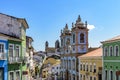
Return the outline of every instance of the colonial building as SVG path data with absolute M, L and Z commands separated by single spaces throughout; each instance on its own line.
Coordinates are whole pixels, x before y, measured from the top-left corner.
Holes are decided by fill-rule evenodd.
M 72 27 L 70 31 L 68 28 L 68 25 L 66 24 L 64 29 L 62 30 L 61 31 L 60 40 L 61 38 L 61 77 L 62 79 L 60 80 L 79 80 L 79 74 L 78 69 L 79 63 L 78 56 L 85 54 L 87 51 L 88 53 L 88 33 L 87 22 L 83 23 L 81 20 L 80 16 L 78 16 L 78 19 L 77 19 L 75 24 L 72 23 Z
M 26 68 L 27 66 L 25 62 L 26 58 L 25 55 L 26 57 L 26 30 L 28 27 L 28 25 L 25 19 L 23 18 L 18 18 L 8 15 L 0 13 L 0 32 L 3 36 L 4 35 L 8 37 L 6 38 L 8 42 L 7 49 L 8 47 L 8 54 L 5 56 L 8 56 L 8 74 L 7 72 L 8 76 L 8 80 L 12 80 L 19 79 L 26 80 L 27 78 L 27 72 Z M 6 70 L 5 68 L 5 72 L 6 71 L 5 74 L 6 74 L 7 71 Z M 5 78 L 4 76 L 5 80 L 7 80 L 6 77 Z M 4 49 L 6 48 L 4 45 Z M 2 45 L 1 49 L 3 47 Z
M 34 49 L 32 44 L 33 40 L 33 38 L 29 36 L 26 36 L 26 56 L 28 57 L 27 64 L 27 68 L 29 72 L 28 71 L 29 75 L 29 80 L 32 75 L 33 69 L 34 71 L 33 61 L 33 57 Z
M 7 66 L 8 62 L 7 58 L 8 52 L 8 36 L 5 35 L 0 33 L 0 76 L 1 80 L 8 80 L 7 75 L 8 77 L 8 64 Z
M 79 64 L 80 62 L 79 67 L 79 80 L 102 80 L 102 48 L 96 48 L 98 49 L 94 49 L 94 50 L 87 53 L 81 56 L 79 56 Z
M 120 36 L 117 36 L 108 40 L 106 40 L 100 43 L 104 44 L 103 45 L 103 80 L 120 80 Z

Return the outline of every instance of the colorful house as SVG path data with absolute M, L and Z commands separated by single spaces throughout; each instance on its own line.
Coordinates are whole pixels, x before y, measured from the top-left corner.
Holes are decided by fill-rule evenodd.
M 106 40 L 102 42 L 101 42 L 103 46 L 103 79 L 101 80 L 120 80 L 120 36 L 116 36 L 116 37 Z
M 0 33 L 0 80 L 8 80 L 7 75 L 8 77 L 8 64 L 7 66 L 8 62 L 7 60 L 8 48 L 8 43 L 7 36 L 5 36 L 5 35 Z
M 29 70 L 28 69 L 29 73 L 28 71 L 29 74 L 29 78 L 32 77 L 33 69 L 34 71 L 33 59 L 33 55 L 34 49 L 32 45 L 33 40 L 32 37 L 26 36 L 26 55 L 29 59 L 27 62 L 27 66 L 29 67 L 27 67 Z
M 79 64 L 80 62 L 79 67 L 79 79 L 82 80 L 102 80 L 102 48 L 98 48 L 85 54 L 81 56 L 79 56 Z
M 28 27 L 28 25 L 25 19 L 23 18 L 17 18 L 13 16 L 8 15 L 1 13 L 0 14 L 0 33 L 5 35 L 6 37 L 7 35 L 8 45 L 8 80 L 15 80 L 13 79 L 17 80 L 15 79 L 23 80 L 27 80 L 28 78 L 28 73 L 26 61 L 29 59 L 26 56 L 26 30 Z M 5 80 L 7 80 L 6 78 Z
M 20 39 L 12 38 L 15 40 L 8 40 L 8 49 L 9 47 L 8 56 L 8 62 L 9 60 L 8 67 L 8 73 L 9 71 L 8 75 L 9 74 L 8 78 L 9 80 L 13 80 L 16 79 L 21 80 L 22 79 L 21 75 L 22 77 L 21 73 L 22 75 L 22 68 L 21 70 L 22 64 L 21 51 L 21 40 Z

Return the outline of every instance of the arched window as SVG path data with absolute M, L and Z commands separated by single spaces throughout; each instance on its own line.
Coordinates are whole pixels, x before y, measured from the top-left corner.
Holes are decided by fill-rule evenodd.
M 113 54 L 113 47 L 111 46 L 109 51 L 111 52 L 109 52 L 110 54 L 108 55 L 113 56 L 112 52 Z
M 111 79 L 109 80 L 113 80 L 113 73 L 114 72 L 110 71 L 110 74 L 111 78 L 110 76 Z
M 90 62 L 90 72 L 92 72 L 92 64 Z
M 80 43 L 84 43 L 84 34 L 82 32 L 80 35 Z
M 73 34 L 73 43 L 75 43 L 75 34 Z
M 106 69 L 105 74 L 105 80 L 107 80 L 107 79 L 108 75 L 107 77 L 108 73 Z
M 80 70 L 82 70 L 82 62 L 80 65 Z
M 108 48 L 106 46 L 104 49 L 104 56 L 108 56 Z
M 86 71 L 88 71 L 88 64 L 86 64 Z
M 94 62 L 94 71 L 92 72 L 96 73 L 96 64 Z
M 115 56 L 119 56 L 119 46 L 115 46 L 114 50 L 115 52 Z

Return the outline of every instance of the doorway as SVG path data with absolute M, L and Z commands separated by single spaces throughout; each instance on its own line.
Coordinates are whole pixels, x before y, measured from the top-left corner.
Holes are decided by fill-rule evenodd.
M 0 80 L 4 80 L 4 68 L 0 68 Z

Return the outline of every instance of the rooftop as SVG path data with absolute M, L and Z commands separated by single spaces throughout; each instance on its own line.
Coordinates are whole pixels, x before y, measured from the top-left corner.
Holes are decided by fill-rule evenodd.
M 102 48 L 98 48 L 94 50 L 85 54 L 81 56 L 79 56 L 79 58 L 82 57 L 93 57 L 102 56 Z
M 101 43 L 114 41 L 116 40 L 120 40 L 120 35 L 119 35 L 117 36 L 116 36 L 107 40 L 101 42 Z

